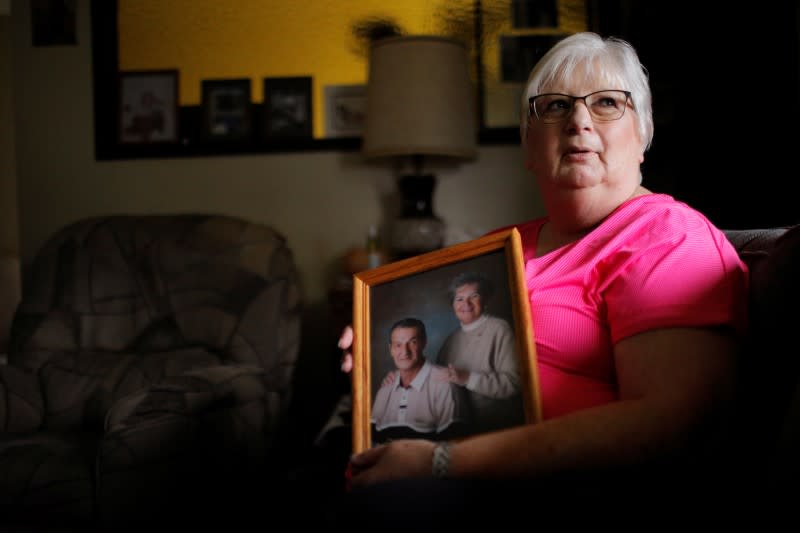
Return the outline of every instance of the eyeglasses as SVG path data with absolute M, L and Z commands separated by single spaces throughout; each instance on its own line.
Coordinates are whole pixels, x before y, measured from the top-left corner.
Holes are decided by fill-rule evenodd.
M 574 96 L 557 93 L 544 93 L 529 98 L 529 117 L 535 117 L 544 123 L 555 123 L 565 120 L 574 109 L 576 100 L 583 100 L 592 118 L 597 121 L 614 121 L 620 119 L 624 114 L 631 92 L 622 90 L 601 90 L 582 96 Z

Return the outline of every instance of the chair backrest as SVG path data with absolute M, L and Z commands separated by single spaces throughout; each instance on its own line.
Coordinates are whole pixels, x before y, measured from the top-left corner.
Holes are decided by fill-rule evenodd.
M 771 477 L 778 472 L 785 471 L 786 457 L 781 456 L 787 448 L 782 442 L 791 436 L 796 440 L 800 426 L 800 405 L 791 401 L 800 391 L 800 351 L 797 336 L 800 324 L 800 225 L 788 227 L 753 230 L 728 230 L 726 234 L 750 269 L 749 334 L 742 366 L 740 394 L 740 410 L 741 430 L 738 435 L 737 449 L 742 450 L 740 467 L 749 464 L 757 471 L 753 475 Z M 795 475 L 799 472 L 795 465 Z
M 160 374 L 175 374 L 200 365 L 236 363 L 262 367 L 269 390 L 288 391 L 299 350 L 302 295 L 294 260 L 285 238 L 272 228 L 230 216 L 198 214 L 124 215 L 95 217 L 71 223 L 52 236 L 37 254 L 24 281 L 22 299 L 13 318 L 8 363 L 42 374 L 45 389 L 49 378 L 63 384 L 58 396 L 81 394 L 81 402 L 109 404 L 117 394 L 157 380 Z M 65 413 L 64 405 L 51 407 L 53 412 Z M 73 381 L 71 386 L 63 376 L 67 372 Z M 104 416 L 102 407 L 94 415 Z

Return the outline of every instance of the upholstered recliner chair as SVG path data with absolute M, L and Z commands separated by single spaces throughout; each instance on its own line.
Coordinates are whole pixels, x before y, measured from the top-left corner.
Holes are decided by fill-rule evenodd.
M 146 215 L 97 217 L 73 223 L 53 236 L 34 259 L 12 327 L 8 364 L 0 366 L 0 522 L 37 521 L 117 527 L 183 516 L 202 521 L 249 494 L 254 482 L 263 484 L 276 464 L 271 455 L 279 443 L 291 394 L 292 376 L 299 350 L 301 294 L 293 257 L 284 237 L 268 227 L 224 215 Z

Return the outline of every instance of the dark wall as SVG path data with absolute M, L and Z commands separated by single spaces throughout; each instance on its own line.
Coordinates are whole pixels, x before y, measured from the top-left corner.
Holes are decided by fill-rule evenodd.
M 798 168 L 800 113 L 798 2 L 764 1 L 750 4 L 674 1 L 655 0 L 646 2 L 598 0 L 595 25 L 600 34 L 620 36 L 630 41 L 637 49 L 650 74 L 656 125 L 654 144 L 644 163 L 644 184 L 652 189 L 669 193 L 703 211 L 718 226 L 729 228 L 759 227 L 800 223 L 800 212 L 794 192 L 800 179 Z

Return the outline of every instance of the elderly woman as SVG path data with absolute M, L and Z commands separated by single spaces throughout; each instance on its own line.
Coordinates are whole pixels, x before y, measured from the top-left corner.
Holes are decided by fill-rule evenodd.
M 386 481 L 406 478 L 415 483 L 415 495 L 458 480 L 462 502 L 472 490 L 487 496 L 489 480 L 524 479 L 525 498 L 535 505 L 534 487 L 570 489 L 560 499 L 574 502 L 579 492 L 619 505 L 630 505 L 634 497 L 643 496 L 639 503 L 660 501 L 655 492 L 673 474 L 680 482 L 681 468 L 693 469 L 693 459 L 709 451 L 730 410 L 735 375 L 736 340 L 745 328 L 747 271 L 723 233 L 696 210 L 664 194 L 654 194 L 641 185 L 640 165 L 654 135 L 648 77 L 634 49 L 627 42 L 582 32 L 560 40 L 533 68 L 524 93 L 521 132 L 526 164 L 537 182 L 548 216 L 517 225 L 523 241 L 526 280 L 537 352 L 543 421 L 470 437 L 449 446 L 424 440 L 396 441 L 351 457 L 353 501 L 373 505 L 397 488 Z M 697 486 L 684 483 L 670 498 L 682 496 Z M 346 328 L 339 346 L 349 347 L 353 331 Z M 474 505 L 473 511 L 491 510 L 489 505 Z
M 459 327 L 446 338 L 438 353 L 438 364 L 447 367 L 447 380 L 467 390 L 475 432 L 481 432 L 515 425 L 524 421 L 523 405 L 520 393 L 520 378 L 515 347 L 515 337 L 509 324 L 502 318 L 487 313 L 487 306 L 492 290 L 491 282 L 480 273 L 468 272 L 457 275 L 450 283 L 448 294 L 453 311 L 459 322 Z

